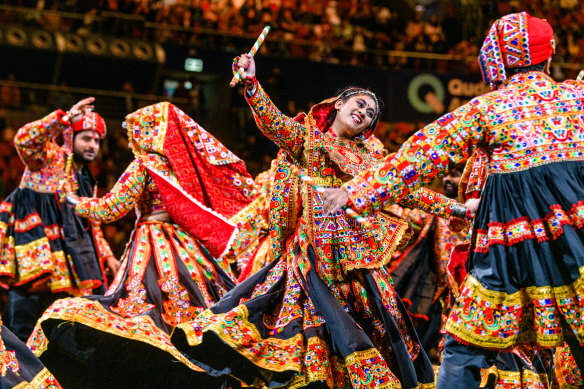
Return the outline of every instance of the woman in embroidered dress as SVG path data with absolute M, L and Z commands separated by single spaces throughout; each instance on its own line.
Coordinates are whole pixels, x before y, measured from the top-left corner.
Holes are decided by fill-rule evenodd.
M 176 327 L 172 337 L 173 344 L 195 363 L 214 375 L 230 374 L 250 385 L 277 387 L 429 388 L 435 386 L 433 369 L 417 338 L 407 313 L 393 289 L 391 279 L 384 266 L 396 248 L 407 240 L 408 224 L 383 213 L 367 220 L 370 226 L 363 226 L 340 211 L 330 216 L 323 213 L 320 196 L 311 186 L 303 185 L 291 169 L 292 164 L 298 165 L 322 187 L 338 186 L 364 169 L 375 165 L 383 155 L 382 149 L 365 140 L 371 135 L 380 116 L 379 101 L 371 91 L 360 88 L 348 88 L 338 95 L 314 106 L 308 114 L 302 114 L 294 119 L 285 116 L 276 108 L 256 80 L 254 59 L 244 54 L 237 65 L 245 68 L 247 99 L 260 130 L 283 149 L 286 157 L 278 159 L 272 190 L 270 216 L 270 234 L 273 241 L 275 260 L 243 282 L 195 320 Z M 453 211 L 447 203 L 441 209 L 443 216 Z
M 100 388 L 109 387 L 215 387 L 222 382 L 207 375 L 185 358 L 170 344 L 169 334 L 176 325 L 193 319 L 235 285 L 228 264 L 218 259 L 227 252 L 235 234 L 235 224 L 228 219 L 251 203 L 254 195 L 252 178 L 246 172 L 244 163 L 183 112 L 169 103 L 159 103 L 139 110 L 127 116 L 126 121 L 130 146 L 136 157 L 110 192 L 101 198 L 77 198 L 68 193 L 66 197 L 79 215 L 104 222 L 111 222 L 120 218 L 134 207 L 138 215 L 136 226 L 124 255 L 123 263 L 106 295 L 59 300 L 44 313 L 28 343 L 63 384 L 69 387 Z
M 488 153 L 487 176 L 474 224 L 474 234 L 466 268 L 470 270 L 464 281 L 445 327 L 447 334 L 437 386 L 449 389 L 478 388 L 480 371 L 491 363 L 499 353 L 529 343 L 545 347 L 569 344 L 578 365 L 584 365 L 584 299 L 584 116 L 584 89 L 581 81 L 555 82 L 548 74 L 555 45 L 553 31 L 548 22 L 523 12 L 504 16 L 493 24 L 479 54 L 484 80 L 499 89 L 478 97 L 420 130 L 404 143 L 396 155 L 389 157 L 375 168 L 361 174 L 342 188 L 325 194 L 327 209 L 331 211 L 345 203 L 368 215 L 399 199 L 438 174 L 443 174 L 449 162 L 457 163 L 467 158 L 479 146 Z

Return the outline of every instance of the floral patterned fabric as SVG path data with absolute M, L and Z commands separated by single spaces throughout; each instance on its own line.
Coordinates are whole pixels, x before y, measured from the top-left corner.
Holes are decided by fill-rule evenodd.
M 175 326 L 192 320 L 207 308 L 215 303 L 235 285 L 230 265 L 223 257 L 213 258 L 205 244 L 228 248 L 235 224 L 227 218 L 231 211 L 235 212 L 251 202 L 253 193 L 241 185 L 248 173 L 231 165 L 235 157 L 226 150 L 215 156 L 211 151 L 222 147 L 191 119 L 172 106 L 163 103 L 144 108 L 129 116 L 128 127 L 131 139 L 142 148 L 135 150 L 136 157 L 109 193 L 100 198 L 80 198 L 74 209 L 79 215 L 103 222 L 112 222 L 122 217 L 132 209 L 136 209 L 138 220 L 123 257 L 122 265 L 104 296 L 58 300 L 44 313 L 28 343 L 51 370 L 59 371 L 57 378 L 69 387 L 162 386 L 174 387 L 181 385 L 207 387 L 218 387 L 230 379 L 215 380 L 182 356 L 170 342 L 170 334 Z M 199 139 L 184 146 L 192 158 L 170 159 L 147 148 L 168 145 L 166 138 L 173 130 L 182 132 L 191 128 L 190 136 Z M 215 196 L 216 187 L 209 193 L 196 193 L 197 199 L 189 193 L 195 184 L 202 191 L 214 182 L 203 172 L 215 172 L 216 182 L 223 190 L 224 201 L 215 197 L 212 202 L 206 202 L 205 196 Z M 207 162 L 199 161 L 201 182 L 190 182 L 190 188 L 181 182 L 187 172 L 197 168 L 187 163 L 202 158 Z M 168 218 L 169 207 L 182 208 L 183 204 L 192 204 L 189 215 L 182 217 L 179 209 Z M 198 229 L 196 237 L 190 234 L 185 225 L 192 226 L 196 223 L 209 224 Z M 64 369 L 64 365 L 79 363 L 87 367 L 73 373 L 71 369 Z M 111 383 L 105 385 L 102 371 L 109 371 Z M 173 168 L 173 162 L 181 165 L 182 178 Z M 123 360 L 131 366 L 143 364 L 149 368 L 129 369 Z M 153 125 L 152 121 L 165 124 L 168 131 L 164 137 L 162 125 Z M 201 138 L 208 139 L 203 151 L 199 149 Z M 217 228 L 206 236 L 204 231 L 210 226 Z M 71 358 L 62 357 L 65 348 Z M 217 229 L 227 226 L 225 234 Z
M 15 145 L 19 154 L 25 165 L 25 170 L 19 188 L 10 194 L 0 205 L 0 273 L 4 283 L 15 286 L 35 284 L 35 290 L 42 289 L 41 283 L 45 284 L 46 288 L 54 292 L 67 292 L 73 295 L 90 293 L 92 289 L 100 287 L 104 281 L 103 266 L 104 261 L 113 254 L 103 235 L 98 223 L 89 223 L 80 221 L 62 209 L 56 197 L 60 178 L 65 168 L 65 157 L 68 149 L 55 143 L 55 137 L 72 130 L 68 122 L 63 121 L 64 112 L 58 110 L 42 119 L 27 124 L 18 130 L 15 139 Z M 77 234 L 77 244 L 83 240 L 91 247 L 90 252 L 76 253 L 76 245 L 69 242 L 62 229 L 66 223 L 67 234 Z M 79 189 L 79 195 L 91 196 L 94 192 L 93 188 L 89 192 Z M 84 169 L 83 174 L 90 176 L 89 169 Z M 89 234 L 82 230 L 81 226 L 87 227 Z
M 23 342 L 18 339 L 8 328 L 4 326 L 0 319 L 0 387 L 5 388 L 28 389 L 61 389 L 61 386 L 56 379 L 43 365 L 26 346 Z

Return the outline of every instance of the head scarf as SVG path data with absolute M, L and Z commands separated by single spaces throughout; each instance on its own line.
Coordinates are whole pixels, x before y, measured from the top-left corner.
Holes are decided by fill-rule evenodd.
M 379 101 L 374 93 L 364 88 L 355 87 L 346 89 L 339 95 L 325 100 L 317 104 L 311 108 L 309 115 L 315 119 L 315 123 L 318 129 L 322 131 L 327 131 L 332 124 L 326 121 L 329 115 L 335 108 L 336 101 L 342 98 L 348 99 L 353 96 L 362 94 L 370 96 L 375 101 L 376 107 L 376 112 L 370 126 L 364 130 L 361 134 L 357 135 L 364 140 L 368 139 L 373 134 L 381 115 L 380 110 Z M 306 113 L 301 113 L 294 119 L 302 124 L 306 116 Z
M 553 38 L 553 29 L 547 21 L 530 15 L 525 12 L 505 15 L 493 23 L 481 48 L 478 59 L 484 82 L 494 87 L 497 83 L 501 83 L 507 80 L 505 68 L 524 67 L 538 64 L 551 57 L 555 50 L 555 42 Z
M 254 182 L 246 170 L 243 162 L 186 114 L 175 106 L 167 102 L 163 102 L 142 108 L 126 117 L 126 125 L 131 148 L 135 155 L 142 160 L 153 179 L 161 195 L 166 209 L 173 220 L 203 244 L 216 259 L 227 251 L 236 232 L 235 224 L 227 220 L 252 201 L 255 196 Z
M 89 130 L 94 131 L 98 133 L 101 139 L 105 137 L 107 130 L 105 122 L 102 116 L 101 116 L 95 112 L 89 112 L 84 114 L 82 118 L 64 131 L 63 136 L 64 142 L 64 146 L 68 153 L 71 153 L 73 149 L 74 136 L 79 132 Z

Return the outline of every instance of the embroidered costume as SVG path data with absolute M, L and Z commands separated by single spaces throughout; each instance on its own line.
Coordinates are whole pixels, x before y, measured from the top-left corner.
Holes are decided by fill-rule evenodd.
M 334 105 L 335 97 L 314 106 L 308 115 L 301 115 L 294 120 L 283 115 L 275 106 L 259 85 L 257 91 L 248 100 L 260 129 L 286 152 L 289 160 L 278 158 L 271 195 L 270 216 L 270 235 L 274 245 L 275 260 L 240 284 L 194 321 L 177 326 L 172 337 L 172 342 L 194 362 L 213 375 L 229 374 L 249 384 L 294 388 L 312 385 L 340 388 L 409 388 L 434 386 L 434 373 L 427 357 L 420 346 L 406 311 L 393 289 L 391 279 L 384 267 L 397 247 L 407 239 L 407 223 L 382 213 L 369 220 L 371 229 L 362 226 L 341 212 L 329 217 L 323 214 L 321 198 L 312 187 L 302 183 L 289 167 L 291 163 L 300 164 L 307 174 L 320 185 L 326 187 L 340 186 L 342 181 L 375 164 L 381 157 L 381 151 L 368 146 L 365 142 L 336 137 L 325 125 L 325 118 Z
M 449 229 L 449 220 L 428 213 L 416 208 L 408 208 L 395 204 L 388 209 L 393 213 L 409 222 L 414 230 L 416 239 L 411 239 L 411 243 L 391 265 L 389 269 L 393 280 L 395 289 L 406 305 L 411 316 L 418 319 L 416 329 L 424 348 L 428 351 L 437 346 L 441 337 L 439 333 L 442 325 L 442 309 L 449 304 L 449 283 L 446 270 L 451 253 L 454 247 L 466 241 L 468 233 L 466 229 L 456 232 Z M 426 197 L 426 201 L 434 201 L 457 202 L 441 194 L 436 193 Z
M 74 387 L 149 386 L 173 387 L 180 385 L 195 387 L 214 387 L 221 385 L 220 381 L 208 376 L 184 357 L 170 344 L 169 334 L 176 325 L 192 320 L 235 285 L 227 263 L 220 257 L 227 252 L 236 233 L 235 224 L 228 219 L 251 203 L 255 194 L 252 178 L 246 173 L 244 163 L 183 112 L 169 103 L 159 103 L 139 110 L 127 116 L 126 121 L 129 139 L 135 158 L 110 192 L 101 198 L 80 198 L 74 209 L 77 213 L 90 219 L 110 222 L 119 219 L 134 207 L 138 216 L 136 226 L 123 258 L 123 263 L 107 293 L 103 296 L 58 300 L 44 313 L 28 343 L 31 348 L 57 376 L 64 385 Z M 141 366 L 131 370 L 126 366 Z M 72 358 L 63 358 L 64 352 Z
M 383 164 L 364 173 L 346 185 L 351 205 L 363 212 L 369 212 L 395 201 L 447 169 L 449 163 L 463 161 L 476 147 L 483 147 L 488 154 L 487 177 L 474 223 L 474 234 L 467 266 L 470 270 L 460 290 L 460 295 L 450 314 L 446 330 L 451 336 L 445 347 L 445 355 L 449 347 L 454 361 L 464 343 L 492 350 L 502 350 L 524 343 L 537 343 L 543 346 L 559 346 L 573 334 L 584 343 L 584 323 L 580 318 L 583 308 L 584 254 L 584 120 L 580 112 L 584 109 L 584 91 L 579 81 L 555 82 L 542 71 L 521 72 L 506 78 L 497 71 L 508 67 L 533 65 L 530 54 L 538 58 L 543 50 L 545 59 L 551 57 L 553 33 L 547 22 L 522 13 L 508 15 L 495 23 L 482 49 L 481 61 L 505 55 L 505 63 L 496 61 L 485 66 L 485 80 L 489 82 L 506 82 L 499 89 L 478 97 L 414 134 L 396 154 L 386 159 Z M 454 371 L 441 374 L 438 383 L 445 377 L 444 385 L 472 385 L 472 377 L 458 378 Z M 481 349 L 471 348 L 475 354 Z
M 237 235 L 232 245 L 230 250 L 225 257 L 230 263 L 236 263 L 239 272 L 238 279 L 238 283 L 241 282 L 258 271 L 270 262 L 274 260 L 271 238 L 269 234 L 269 215 L 271 192 L 275 177 L 275 173 L 278 165 L 285 156 L 284 152 L 280 151 L 277 158 L 273 160 L 270 169 L 259 174 L 254 181 L 258 195 L 251 204 L 230 219 L 238 226 Z
M 72 139 L 74 129 L 60 109 L 39 120 L 28 124 L 19 129 L 15 138 L 15 146 L 26 167 L 19 187 L 0 204 L 0 273 L 3 282 L 11 286 L 7 324 L 17 336 L 24 340 L 28 338 L 38 318 L 57 296 L 66 296 L 62 292 L 72 295 L 91 294 L 92 290 L 105 292 L 104 262 L 107 258 L 113 256 L 110 247 L 104 239 L 99 223 L 80 218 L 69 208 L 60 204 L 57 195 L 59 181 L 66 167 L 66 157 L 71 151 L 71 144 L 58 145 L 54 139 L 62 135 L 66 139 Z M 85 165 L 81 171 L 75 171 L 75 178 L 78 185 L 77 194 L 83 196 L 93 196 L 95 192 L 95 181 Z M 98 125 L 86 128 L 104 134 L 104 122 L 97 114 L 91 113 Z
M 15 336 L 8 328 L 4 326 L 0 319 L 0 387 L 5 388 L 30 389 L 61 389 L 60 385 L 53 375 L 51 374 L 18 337 Z

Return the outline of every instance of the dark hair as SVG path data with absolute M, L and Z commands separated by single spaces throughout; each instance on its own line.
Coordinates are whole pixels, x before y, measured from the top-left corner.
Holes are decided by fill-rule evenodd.
M 348 101 L 350 97 L 360 94 L 364 94 L 373 97 L 377 105 L 375 114 L 368 128 L 375 129 L 381 115 L 381 112 L 383 108 L 383 102 L 374 92 L 369 89 L 355 86 L 349 86 L 344 88 L 337 91 L 335 95 L 340 97 L 338 98 L 344 102 Z M 326 123 L 329 128 L 334 121 L 336 117 L 337 111 L 334 109 L 329 112 L 329 113 L 326 119 Z
M 528 72 L 531 71 L 543 71 L 545 67 L 547 60 L 544 61 L 537 64 L 521 67 L 510 68 L 506 68 L 506 72 L 511 75 Z

